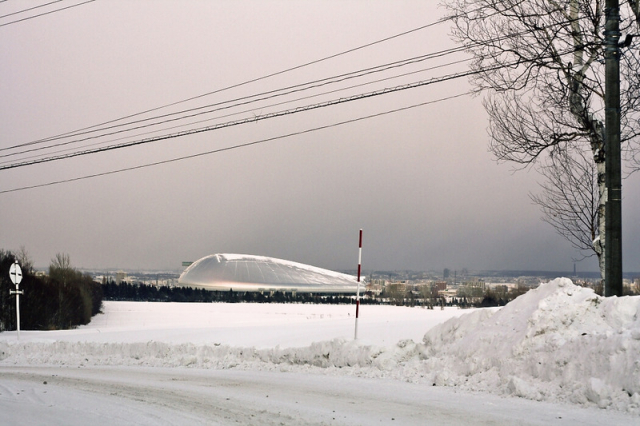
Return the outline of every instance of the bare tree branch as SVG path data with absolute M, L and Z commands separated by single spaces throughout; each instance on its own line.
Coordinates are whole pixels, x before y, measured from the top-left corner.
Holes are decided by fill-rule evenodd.
M 540 184 L 541 194 L 529 194 L 532 201 L 540 207 L 543 213 L 543 220 L 553 226 L 556 231 L 570 242 L 572 246 L 583 253 L 584 257 L 599 255 L 593 243 L 599 235 L 598 208 L 599 204 L 599 196 L 596 167 L 587 151 L 573 147 L 569 150 L 562 151 L 548 157 L 544 165 L 539 166 L 540 173 L 546 178 L 544 182 Z
M 476 73 L 471 80 L 477 92 L 486 91 L 484 105 L 489 117 L 490 149 L 499 161 L 510 161 L 525 167 L 542 164 L 538 169 L 547 180 L 542 186 L 542 194 L 531 197 L 542 209 L 546 220 L 579 250 L 597 254 L 601 259 L 605 240 L 604 218 L 606 201 L 604 141 L 604 0 L 450 0 L 443 2 L 453 23 L 452 35 L 456 41 L 465 45 L 473 59 L 470 66 Z M 626 158 L 635 169 L 640 169 L 640 105 L 640 50 L 631 46 L 621 54 L 621 139 L 624 145 Z M 637 32 L 640 24 L 637 0 L 630 0 L 622 11 L 621 31 L 625 34 Z M 591 152 L 589 158 L 585 157 L 586 150 Z

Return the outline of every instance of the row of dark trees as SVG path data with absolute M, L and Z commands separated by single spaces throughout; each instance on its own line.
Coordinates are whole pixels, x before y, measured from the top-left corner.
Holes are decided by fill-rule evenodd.
M 380 303 L 386 303 L 398 306 L 422 306 L 432 308 L 440 306 L 457 306 L 462 308 L 481 307 L 494 307 L 503 306 L 528 291 L 528 287 L 520 287 L 506 291 L 496 290 L 487 288 L 482 294 L 477 297 L 468 297 L 464 296 L 454 297 L 448 300 L 434 292 L 423 292 L 419 293 L 409 290 L 401 292 L 386 289 L 377 297 L 370 295 Z
M 113 280 L 101 285 L 105 300 L 132 301 L 175 302 L 214 302 L 237 303 L 243 302 L 256 303 L 305 303 L 328 304 L 351 304 L 355 302 L 353 297 L 338 295 L 329 295 L 275 291 L 258 292 L 216 291 L 186 287 L 153 286 L 141 283 L 130 283 L 124 282 L 117 284 Z M 379 303 L 378 301 L 362 299 L 361 303 Z
M 49 276 L 36 276 L 33 272 L 31 262 L 26 258 L 18 259 L 22 269 L 23 278 L 19 288 L 25 292 L 20 298 L 21 330 L 44 330 L 67 329 L 81 325 L 88 324 L 93 316 L 100 312 L 103 297 L 101 285 L 95 282 L 90 275 L 81 273 L 70 266 L 68 255 L 58 254 L 52 261 L 49 272 Z M 10 290 L 15 290 L 15 286 L 11 281 L 9 275 L 9 269 L 16 259 L 16 255 L 9 251 L 0 250 L 0 331 L 17 330 L 15 295 L 10 295 Z
M 355 304 L 354 296 L 281 292 L 283 291 L 262 292 L 215 291 L 185 287 L 154 286 L 141 283 L 130 283 L 124 282 L 117 284 L 112 280 L 101 285 L 105 300 L 126 301 L 173 302 L 200 302 L 209 303 L 213 302 L 234 303 L 303 303 L 326 304 Z M 519 288 L 517 291 L 501 292 L 490 290 L 485 291 L 483 297 L 473 298 L 460 297 L 447 301 L 442 297 L 423 297 L 410 291 L 399 294 L 391 292 L 387 292 L 377 295 L 367 292 L 361 300 L 361 304 L 391 304 L 399 306 L 423 306 L 432 308 L 439 306 L 484 307 L 503 306 L 527 290 Z

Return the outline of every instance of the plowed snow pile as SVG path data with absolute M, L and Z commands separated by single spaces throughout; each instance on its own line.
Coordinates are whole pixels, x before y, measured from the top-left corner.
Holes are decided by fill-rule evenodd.
M 538 400 L 558 400 L 582 404 L 594 403 L 603 408 L 607 407 L 640 413 L 640 297 L 604 298 L 597 295 L 591 290 L 575 286 L 569 279 L 561 278 L 541 286 L 516 299 L 498 311 L 481 310 L 453 319 L 431 329 L 424 337 L 426 370 L 434 372 L 434 383 L 441 385 L 457 385 L 478 390 L 496 391 Z
M 33 340 L 20 343 L 6 339 L 0 340 L 0 365 L 126 365 L 161 367 L 233 368 L 257 370 L 312 371 L 322 374 L 381 377 L 517 396 L 530 399 L 570 403 L 640 413 L 640 297 L 604 298 L 587 289 L 576 286 L 568 279 L 560 278 L 532 290 L 500 309 L 480 309 L 448 320 L 428 330 L 422 342 L 403 340 L 392 346 L 378 346 L 342 339 L 323 341 L 303 347 L 280 348 L 279 342 L 268 348 L 242 347 L 199 340 L 195 343 L 178 343 L 170 341 L 155 341 L 140 334 L 141 341 L 133 342 L 102 334 L 102 340 Z

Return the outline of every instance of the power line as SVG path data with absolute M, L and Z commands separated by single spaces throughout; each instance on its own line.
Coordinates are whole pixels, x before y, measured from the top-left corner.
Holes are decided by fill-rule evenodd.
M 334 76 L 294 85 L 274 90 L 263 92 L 242 97 L 152 117 L 106 127 L 102 127 L 76 133 L 68 133 L 64 136 L 47 138 L 47 142 L 65 138 L 90 134 L 160 119 L 166 119 L 161 122 L 148 124 L 79 139 L 2 155 L 0 158 L 62 146 L 139 129 L 193 117 L 239 106 L 283 96 L 298 92 L 320 87 L 393 69 L 422 62 L 428 60 L 463 51 L 466 47 L 457 47 L 384 64 Z M 12 146 L 0 149 L 0 151 L 4 151 L 43 143 L 44 139 Z M 168 118 L 181 114 L 192 113 L 193 114 L 175 118 Z M 214 108 L 209 110 L 201 111 L 207 108 Z
M 125 123 L 76 133 L 67 133 L 65 137 L 78 136 L 144 122 L 166 118 L 181 114 L 197 111 L 212 107 L 219 107 L 236 102 L 230 106 L 214 109 L 177 119 L 187 118 L 251 103 L 261 101 L 327 85 L 384 71 L 421 62 L 454 53 L 462 52 L 465 47 L 456 47 L 406 59 L 350 72 L 281 88 L 206 105 Z M 41 141 L 34 141 L 0 149 L 0 151 L 4 151 L 17 148 L 41 143 Z M 49 137 L 47 141 L 59 140 L 64 137 Z M 62 143 L 61 145 L 87 140 L 89 138 L 76 141 Z M 24 151 L 17 153 L 2 155 L 1 157 L 32 151 Z M 124 131 L 135 130 L 145 126 L 122 130 Z M 42 149 L 58 146 L 56 143 Z M 117 132 L 97 136 L 111 135 Z M 150 125 L 163 124 L 161 123 L 154 123 Z M 175 119 L 163 121 L 174 121 Z
M 28 20 L 57 12 L 76 7 L 89 3 L 96 1 L 94 0 L 86 0 L 84 2 L 69 6 L 57 9 L 28 17 L 17 20 L 2 24 L 0 24 L 0 27 L 2 27 L 21 22 Z
M 438 25 L 456 18 L 453 16 L 449 16 L 437 20 L 430 23 L 372 42 L 334 54 L 296 66 L 263 76 L 202 94 L 136 113 L 128 115 L 101 123 L 51 137 L 56 138 L 108 124 L 142 115 L 172 106 L 187 102 L 249 84 L 263 80 L 312 65 L 369 47 L 397 38 L 425 29 Z M 45 138 L 40 140 L 34 141 L 34 143 L 49 141 L 52 138 Z M 470 12 L 475 12 L 484 9 L 482 6 Z M 496 11 L 495 13 L 485 16 L 490 17 L 500 12 Z
M 61 0 L 56 0 L 51 2 L 36 6 L 11 13 L 0 16 L 0 19 L 18 14 L 33 10 L 39 8 L 43 7 L 56 3 L 63 1 Z
M 3 194 L 72 182 L 104 176 L 166 164 L 224 152 L 247 147 L 314 132 L 348 124 L 415 108 L 457 98 L 471 94 L 471 91 L 434 100 L 424 102 L 400 108 L 331 124 L 273 137 L 217 149 L 203 152 L 140 165 L 88 175 L 63 180 L 53 181 L 45 183 L 0 191 L 0 194 Z
M 307 96 L 300 97 L 293 99 L 262 106 L 263 109 L 270 108 L 322 96 L 386 81 L 415 74 L 465 62 L 469 62 L 470 58 L 464 59 L 401 74 L 349 86 L 338 89 L 331 90 Z M 255 111 L 255 108 L 250 108 L 241 111 L 178 125 L 122 137 L 105 141 L 84 145 L 86 147 L 96 146 L 114 142 L 132 137 L 138 137 L 160 132 L 212 121 L 219 119 L 226 118 Z M 48 153 L 53 154 L 72 151 L 77 148 L 69 148 Z M 38 158 L 43 154 L 36 154 L 36 155 L 20 158 L 23 160 Z M 54 146 L 19 152 L 22 153 L 58 146 L 58 144 Z M 9 163 L 13 160 L 0 161 L 0 165 Z M 0 158 L 9 156 L 9 154 L 0 156 Z M 165 123 L 156 123 L 160 125 Z
M 409 30 L 369 43 L 318 59 L 295 66 L 260 77 L 248 80 L 188 98 L 142 111 L 137 113 L 127 115 L 90 126 L 78 129 L 51 137 L 33 141 L 33 143 L 48 142 L 52 138 L 58 138 L 95 128 L 127 119 L 132 118 L 173 106 L 188 102 L 208 96 L 226 91 L 290 72 L 296 70 L 332 59 L 370 47 L 400 37 L 440 24 L 447 20 L 440 19 L 431 23 Z
M 76 157 L 129 147 L 211 131 L 269 119 L 298 113 L 340 104 L 420 87 L 495 70 L 513 66 L 517 66 L 523 63 L 523 59 L 518 59 L 513 62 L 475 70 L 456 73 L 430 79 L 365 93 L 296 108 L 292 110 L 286 110 L 243 119 L 170 134 L 93 149 L 73 152 L 69 154 L 42 158 L 28 161 L 17 162 L 0 167 L 0 171 L 10 169 Z M 563 54 L 570 53 L 573 49 L 558 53 Z M 536 59 L 543 59 L 543 56 Z
M 55 144 L 40 148 L 2 155 L 0 157 L 5 157 L 77 143 L 92 139 L 95 139 L 120 133 L 124 133 L 147 127 L 161 125 L 171 121 L 175 121 L 211 113 L 217 111 L 268 99 L 272 97 L 281 96 L 361 76 L 425 60 L 460 52 L 473 47 L 473 43 L 428 54 L 335 76 L 257 94 L 165 114 L 106 127 L 102 127 L 105 123 L 95 125 L 55 136 L 24 143 L 0 149 L 0 151 L 4 151 L 82 135 L 123 127 L 138 123 L 154 121 L 164 118 L 201 110 L 212 107 L 225 105 L 234 102 L 238 103 L 222 108 L 218 108 L 178 118 L 98 135 L 90 137 Z M 350 50 L 351 51 L 403 35 L 443 22 L 442 19 L 433 23 L 411 30 Z M 504 35 L 492 41 L 496 42 L 531 32 L 534 29 L 515 34 Z M 234 85 L 224 89 L 174 103 L 173 105 L 238 86 Z M 319 62 L 327 58 L 317 60 L 288 70 L 300 68 L 309 64 Z M 256 81 L 276 74 L 274 74 L 250 81 Z M 114 123 L 122 119 L 112 120 L 106 123 Z M 126 117 L 140 116 L 143 112 Z M 327 57 L 328 58 L 334 57 L 349 51 Z M 163 109 L 166 105 L 152 110 Z M 261 99 L 254 99 L 260 96 L 266 96 Z M 242 100 L 248 100 L 245 102 L 238 102 Z
M 205 131 L 215 130 L 218 128 L 227 127 L 234 125 L 243 124 L 247 122 L 252 122 L 269 118 L 315 109 L 333 105 L 341 103 L 373 96 L 377 96 L 382 94 L 391 93 L 395 91 L 419 87 L 422 85 L 427 84 L 425 81 L 403 86 L 397 86 L 393 88 L 382 89 L 382 91 L 373 92 L 365 94 L 356 95 L 347 99 L 336 101 L 330 101 L 326 103 L 305 106 L 292 111 L 283 111 L 254 118 L 254 119 L 241 120 L 229 123 L 223 123 L 222 127 L 216 126 L 205 128 L 197 129 L 185 132 L 181 132 L 173 135 L 168 135 L 158 138 L 152 138 L 148 140 L 138 141 L 134 142 L 134 144 L 138 144 L 151 142 L 157 140 L 167 139 L 175 137 L 185 136 L 189 134 L 199 133 Z M 59 159 L 70 158 L 74 156 L 85 155 L 87 154 L 125 147 L 125 145 L 120 146 L 113 146 L 103 149 L 91 152 L 92 151 L 78 152 L 68 156 L 61 156 L 57 158 L 52 158 L 42 159 L 42 161 L 33 162 L 17 165 L 16 168 L 25 165 L 36 164 L 41 162 L 52 161 Z M 461 75 L 452 74 L 446 77 L 457 78 L 461 76 L 470 75 L 479 71 L 477 71 L 472 73 L 465 73 Z M 521 60 L 507 65 L 517 65 L 523 62 Z M 8 190 L 6 191 L 1 191 L 0 193 L 13 192 L 14 190 Z M 481 73 L 490 69 L 479 70 Z M 286 135 L 282 137 L 288 137 L 293 135 Z M 234 149 L 232 148 L 227 148 L 222 150 Z M 63 183 L 61 180 L 56 183 Z M 337 125 L 347 123 L 338 123 Z M 14 167 L 5 167 L 9 169 Z M 103 175 L 101 173 L 95 176 Z M 42 186 L 46 186 L 49 184 L 44 184 Z M 192 157 L 184 157 L 188 159 Z M 6 168 L 0 168 L 1 170 Z M 111 172 L 105 174 L 111 174 Z M 79 180 L 78 178 L 73 180 Z M 49 183 L 54 185 L 55 183 Z M 23 189 L 29 189 L 28 187 Z M 158 164 L 164 163 L 162 162 Z M 21 189 L 14 189 L 19 190 Z
M 0 171 L 48 162 L 55 161 L 135 146 L 211 131 L 261 121 L 268 119 L 294 114 L 364 99 L 416 88 L 468 76 L 479 73 L 479 71 L 465 71 L 427 80 L 402 85 L 370 92 L 332 100 L 316 104 L 296 108 L 292 110 L 285 110 L 253 117 L 195 129 L 188 130 L 171 134 L 118 144 L 89 150 L 79 151 L 64 155 L 47 157 L 29 161 L 18 162 L 3 166 L 0 166 Z

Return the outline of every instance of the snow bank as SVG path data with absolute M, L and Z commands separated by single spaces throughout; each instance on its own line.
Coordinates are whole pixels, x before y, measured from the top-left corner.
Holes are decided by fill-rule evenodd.
M 0 365 L 20 364 L 81 366 L 88 365 L 112 365 L 296 371 L 309 370 L 324 374 L 381 377 L 517 396 L 529 399 L 562 402 L 640 413 L 640 297 L 602 298 L 590 290 L 575 286 L 569 279 L 561 278 L 540 286 L 500 309 L 481 309 L 453 318 L 430 329 L 421 343 L 403 339 L 393 346 L 368 345 L 340 338 L 316 343 L 303 347 L 282 348 L 278 346 L 268 348 L 242 347 L 214 343 L 197 344 L 152 341 L 138 342 L 60 341 L 0 342 Z
M 497 311 L 482 310 L 450 320 L 429 330 L 424 338 L 426 356 L 425 369 L 434 372 L 435 384 L 460 386 L 471 389 L 507 393 L 535 400 L 557 400 L 581 404 L 594 404 L 602 408 L 611 408 L 640 413 L 640 297 L 605 298 L 598 296 L 591 290 L 575 286 L 569 279 L 560 278 L 529 292 Z

